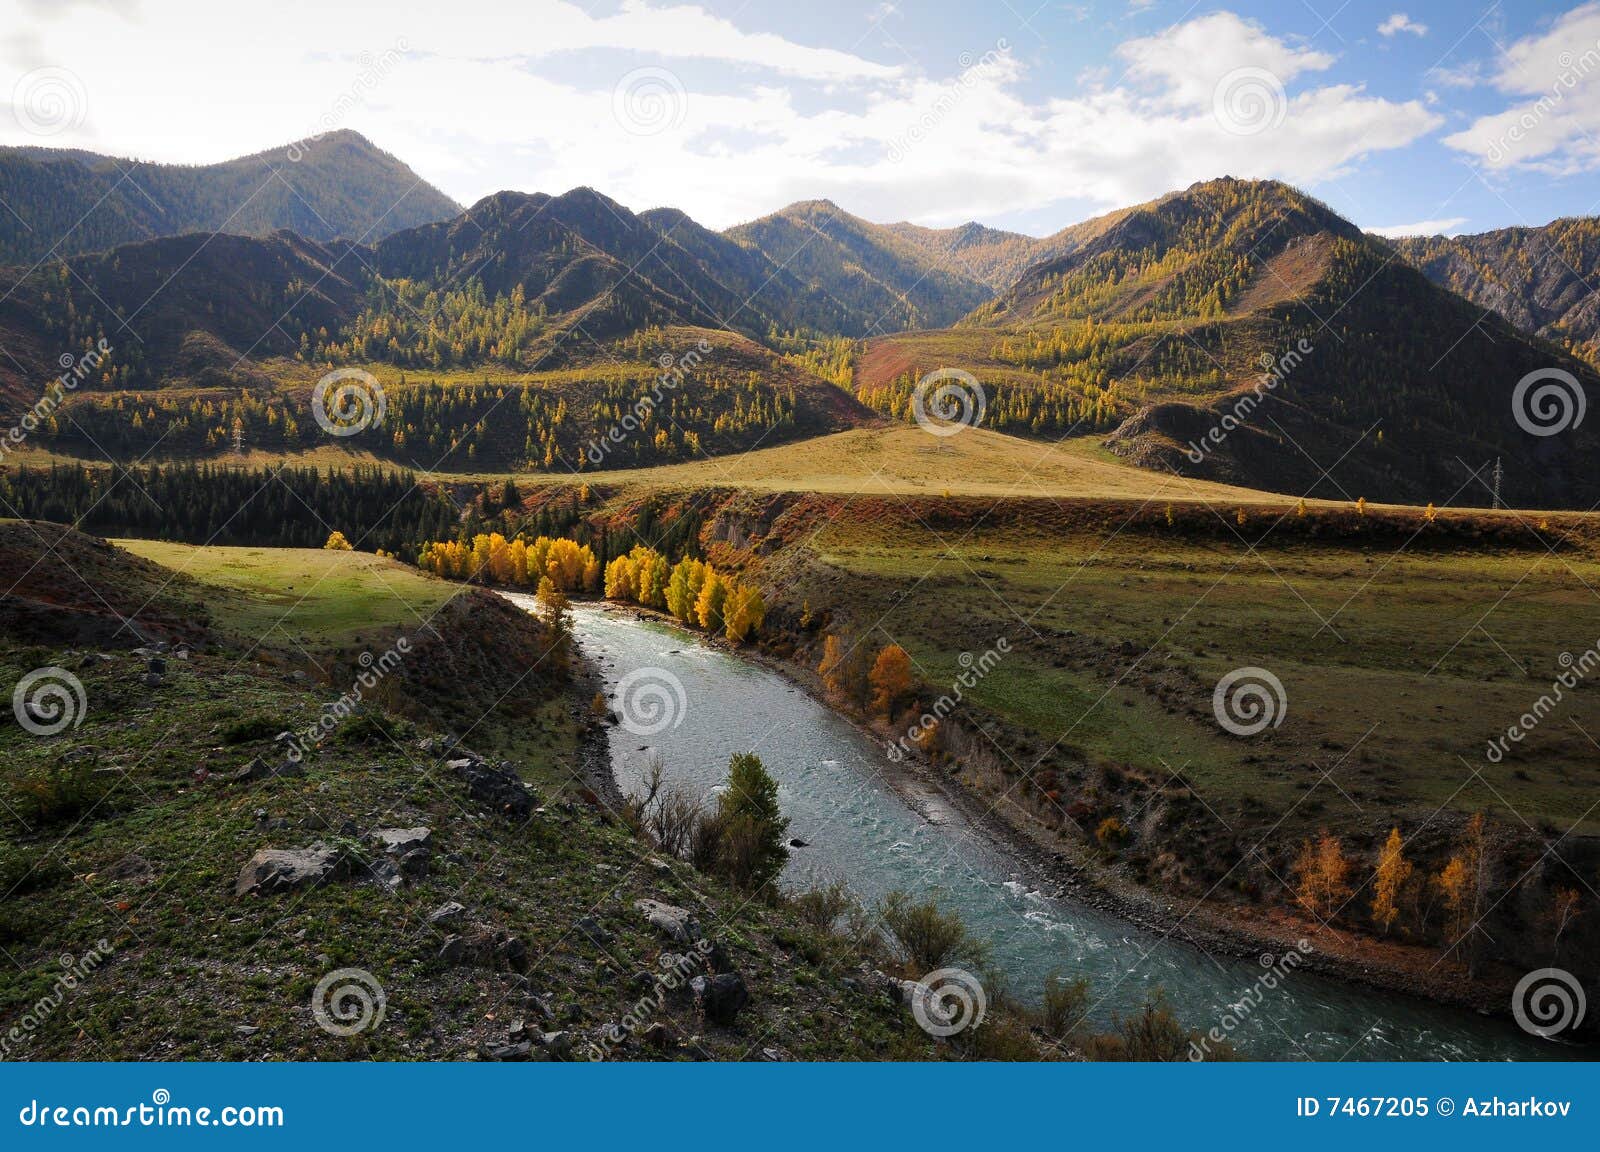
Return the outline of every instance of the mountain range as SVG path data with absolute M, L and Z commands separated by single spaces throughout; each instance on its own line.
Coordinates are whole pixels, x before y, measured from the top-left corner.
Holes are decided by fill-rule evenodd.
M 1556 369 L 1586 395 L 1600 386 L 1592 365 L 1598 314 L 1586 285 L 1600 251 L 1593 220 L 1459 238 L 1384 242 L 1280 182 L 1217 179 L 1036 238 L 970 224 L 948 230 L 862 221 L 827 201 L 809 201 L 718 233 L 667 207 L 636 213 L 588 187 L 558 195 L 498 192 L 463 211 L 352 132 L 315 144 L 297 164 L 274 165 L 273 153 L 200 169 L 158 169 L 170 208 L 134 211 L 116 160 L 27 149 L 0 150 L 0 188 L 22 188 L 0 275 L 0 392 L 12 408 L 31 403 L 59 360 L 107 340 L 117 351 L 70 408 L 106 435 L 108 394 L 162 392 L 170 443 L 217 449 L 220 437 L 187 435 L 231 390 L 300 387 L 331 365 L 385 365 L 408 373 L 496 375 L 573 401 L 529 418 L 518 436 L 480 434 L 485 452 L 504 467 L 552 467 L 603 428 L 662 358 L 705 340 L 735 343 L 705 404 L 692 381 L 674 400 L 674 427 L 655 429 L 662 456 L 637 451 L 624 462 L 646 465 L 691 450 L 735 450 L 761 441 L 755 414 L 778 415 L 779 438 L 908 415 L 916 382 L 935 368 L 964 368 L 983 382 L 986 427 L 1028 437 L 1096 436 L 1131 464 L 1329 498 L 1489 504 L 1496 460 L 1508 502 L 1583 507 L 1600 500 L 1592 424 L 1539 435 L 1512 408 L 1519 381 Z M 109 179 L 120 199 L 104 221 L 96 209 L 43 259 L 31 248 L 95 186 Z M 466 403 L 452 447 L 471 440 L 483 410 Z M 67 193 L 51 194 L 45 172 L 68 173 Z

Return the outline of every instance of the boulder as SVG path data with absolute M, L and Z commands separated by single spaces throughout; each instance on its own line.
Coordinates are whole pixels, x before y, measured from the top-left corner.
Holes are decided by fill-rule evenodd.
M 735 972 L 709 976 L 696 976 L 690 984 L 696 1004 L 708 1022 L 728 1026 L 733 1024 L 738 1014 L 749 1002 L 749 992 L 742 977 Z
M 633 905 L 656 930 L 674 942 L 691 945 L 699 934 L 697 928 L 688 910 L 651 899 L 640 899 Z
M 494 767 L 475 757 L 466 757 L 449 761 L 447 767 L 466 782 L 470 796 L 491 806 L 505 815 L 518 820 L 526 819 L 536 806 L 537 798 L 509 766 Z
M 318 843 L 302 849 L 264 849 L 255 853 L 243 867 L 235 884 L 235 896 L 250 894 L 268 894 L 294 889 L 314 887 L 342 877 L 348 873 L 348 861 L 340 850 Z
M 455 901 L 450 901 L 445 903 L 428 915 L 427 920 L 429 924 L 436 927 L 445 928 L 453 927 L 460 923 L 466 912 L 466 908 L 461 904 Z
M 432 829 L 420 826 L 409 828 L 377 829 L 371 833 L 370 839 L 386 853 L 399 856 L 403 856 L 417 849 L 431 848 Z

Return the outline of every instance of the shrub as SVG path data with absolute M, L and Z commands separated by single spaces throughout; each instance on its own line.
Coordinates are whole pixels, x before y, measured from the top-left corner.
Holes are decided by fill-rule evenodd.
M 1081 1040 L 1088 1002 L 1089 984 L 1084 979 L 1069 980 L 1057 973 L 1052 973 L 1046 978 L 1041 1008 L 1039 1012 L 1039 1028 L 1051 1040 L 1059 1044 L 1078 1044 Z
M 32 773 L 14 785 L 12 806 L 23 819 L 31 824 L 48 825 L 72 821 L 92 811 L 114 789 L 116 773 L 95 773 L 92 761 L 84 760 L 69 764 L 52 766 Z
M 969 933 L 958 913 L 942 911 L 934 900 L 915 902 L 906 892 L 895 890 L 885 897 L 881 911 L 881 918 L 894 940 L 911 964 L 923 974 L 946 966 L 957 958 L 980 968 L 988 958 L 987 944 Z
M 1114 851 L 1128 840 L 1129 831 L 1125 824 L 1117 816 L 1108 816 L 1099 823 L 1096 833 L 1096 839 L 1101 848 L 1107 851 Z
M 802 893 L 794 897 L 791 903 L 798 916 L 808 924 L 820 930 L 831 930 L 841 915 L 854 906 L 854 901 L 847 889 L 842 883 L 835 881 L 821 888 Z

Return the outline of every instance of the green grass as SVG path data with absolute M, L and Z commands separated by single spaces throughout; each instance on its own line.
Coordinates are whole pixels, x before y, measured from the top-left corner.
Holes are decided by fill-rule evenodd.
M 465 904 L 471 919 L 517 936 L 528 946 L 528 980 L 556 1012 L 544 1028 L 570 1030 L 581 1059 L 587 1038 L 639 1002 L 635 973 L 660 970 L 664 943 L 632 907 L 645 896 L 695 908 L 746 978 L 755 1000 L 731 1029 L 700 1022 L 687 998 L 673 998 L 657 1015 L 716 1058 L 743 1059 L 758 1040 L 806 1058 L 938 1057 L 944 1053 L 900 1009 L 840 984 L 860 956 L 780 909 L 749 901 L 679 863 L 666 864 L 589 801 L 578 774 L 582 686 L 541 677 L 532 702 L 497 675 L 484 684 L 408 678 L 407 695 L 436 691 L 448 724 L 388 717 L 381 725 L 347 719 L 304 759 L 304 774 L 237 784 L 224 779 L 256 755 L 277 761 L 276 732 L 309 728 L 350 684 L 339 653 L 359 636 L 407 627 L 410 614 L 435 609 L 455 588 L 366 555 L 132 544 L 146 558 L 187 567 L 187 580 L 64 533 L 28 578 L 30 595 L 72 583 L 63 551 L 109 595 L 135 605 L 162 584 L 169 613 L 215 620 L 187 660 L 169 656 L 163 683 L 146 685 L 144 659 L 125 649 L 85 659 L 83 647 L 0 635 L 0 683 L 13 684 L 30 669 L 59 664 L 81 679 L 87 706 L 80 725 L 50 739 L 0 725 L 0 949 L 0 1034 L 55 990 L 63 956 L 81 957 L 104 939 L 112 952 L 12 1047 L 8 1057 L 92 1059 L 471 1059 L 523 1017 L 537 1024 L 505 968 L 452 966 L 437 958 L 444 935 L 425 918 L 448 899 Z M 375 827 L 431 827 L 435 849 L 428 876 L 395 890 L 353 881 L 266 897 L 234 897 L 234 880 L 253 851 L 328 841 L 371 856 L 360 836 Z M 463 783 L 419 746 L 422 736 L 470 728 L 469 748 L 504 755 L 537 790 L 542 810 L 520 827 L 471 800 Z M 309 1007 L 317 981 L 339 967 L 365 970 L 384 988 L 384 1023 L 349 1039 L 317 1027 Z M 498 601 L 471 595 L 446 608 L 439 618 L 475 654 L 504 646 L 512 668 L 525 656 Z M 280 657 L 299 650 L 330 671 L 326 681 L 298 674 Z M 608 935 L 596 943 L 574 927 L 592 916 Z M 14 529 L 0 550 L 34 548 Z M 452 655 L 445 646 L 410 658 L 423 663 Z M 658 1056 L 635 1042 L 625 1058 Z
M 811 545 L 820 561 L 846 579 L 800 586 L 789 593 L 872 622 L 912 652 L 924 680 L 937 687 L 954 679 L 960 651 L 980 653 L 1004 635 L 1014 651 L 969 697 L 1032 735 L 1028 765 L 1053 744 L 1097 762 L 1135 765 L 1159 777 L 1169 765 L 1223 814 L 1256 802 L 1275 815 L 1289 810 L 1328 768 L 1349 799 L 1324 782 L 1291 816 L 1289 827 L 1375 825 L 1398 815 L 1423 816 L 1442 803 L 1466 811 L 1489 808 L 1508 821 L 1600 831 L 1593 804 L 1595 736 L 1600 737 L 1600 684 L 1584 683 L 1500 765 L 1487 762 L 1484 747 L 1548 690 L 1564 652 L 1575 656 L 1600 641 L 1600 630 L 1588 626 L 1600 565 L 1587 553 L 1429 551 L 1314 543 L 1266 544 L 1254 555 L 1237 542 L 1164 539 L 1145 532 L 1110 539 L 1088 534 L 1065 540 L 1021 531 L 978 533 L 964 540 L 853 523 L 846 516 L 824 528 Z M 1282 726 L 1251 741 L 1229 736 L 1213 720 L 1210 691 L 1222 675 L 1241 666 L 1267 667 L 1283 681 L 1289 704 Z
M 456 585 L 429 576 L 408 565 L 359 552 L 237 547 L 204 547 L 148 540 L 123 540 L 116 543 L 129 551 L 229 594 L 226 612 L 219 614 L 218 625 L 241 639 L 288 642 L 299 646 L 336 647 L 352 643 L 385 627 L 408 629 L 422 625 L 460 590 Z

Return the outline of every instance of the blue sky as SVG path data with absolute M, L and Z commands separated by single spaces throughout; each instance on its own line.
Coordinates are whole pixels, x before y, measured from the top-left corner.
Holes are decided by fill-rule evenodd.
M 588 183 L 636 209 L 672 204 L 719 228 L 805 198 L 827 197 L 868 218 L 948 225 L 970 219 L 1038 234 L 1218 174 L 1286 179 L 1310 190 L 1366 228 L 1472 231 L 1600 211 L 1600 4 L 1289 0 L 1273 3 L 1186 4 L 1183 0 L 977 3 L 610 0 L 588 5 L 561 0 L 354 0 L 336 5 L 287 0 L 255 18 L 200 0 L 1 0 L 0 143 L 77 147 L 170 162 L 209 162 L 353 127 L 464 203 L 504 187 L 553 192 Z

